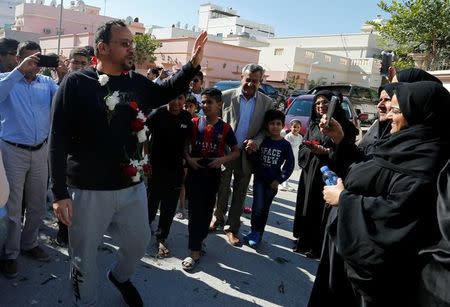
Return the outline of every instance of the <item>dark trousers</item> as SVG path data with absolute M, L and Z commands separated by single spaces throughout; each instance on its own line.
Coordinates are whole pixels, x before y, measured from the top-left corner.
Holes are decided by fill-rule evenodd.
M 251 227 L 252 231 L 256 231 L 262 234 L 266 225 L 271 205 L 274 198 L 278 191 L 271 188 L 270 184 L 257 179 L 255 179 L 253 185 L 253 199 L 251 219 Z
M 158 224 L 158 228 L 155 234 L 158 241 L 163 241 L 168 237 L 172 223 L 175 214 L 180 193 L 180 186 L 172 184 L 177 179 L 170 180 L 166 180 L 160 177 L 155 176 L 149 181 L 148 192 L 148 212 L 149 224 L 154 221 L 159 207 L 160 213 Z
M 189 244 L 188 248 L 192 251 L 200 251 L 201 249 L 202 242 L 208 235 L 210 221 L 211 221 L 216 200 L 216 197 L 220 182 L 220 169 L 203 169 L 197 170 L 189 169 L 186 180 L 186 188 L 188 192 L 189 209 L 188 213 L 189 219 L 188 229 L 189 233 Z

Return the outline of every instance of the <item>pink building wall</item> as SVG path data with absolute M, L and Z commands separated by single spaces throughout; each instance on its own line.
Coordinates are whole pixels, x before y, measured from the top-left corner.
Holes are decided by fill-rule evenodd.
M 14 28 L 21 31 L 36 33 L 40 33 L 44 36 L 57 35 L 57 31 L 59 27 L 59 20 L 60 8 L 47 5 L 32 3 L 24 3 L 17 6 L 15 14 L 16 19 Z M 70 34 L 90 32 L 94 33 L 99 26 L 108 21 L 117 18 L 99 15 L 99 8 L 90 6 L 86 6 L 86 11 L 84 12 L 71 9 L 63 9 L 62 17 L 63 21 L 62 29 L 64 34 Z M 129 26 L 133 34 L 137 32 L 142 33 L 146 32 L 143 23 L 132 22 Z M 50 33 L 47 32 L 43 29 L 49 29 Z
M 203 60 L 201 64 L 203 72 L 205 76 L 205 87 L 213 86 L 217 82 L 223 80 L 239 80 L 242 68 L 249 63 L 258 63 L 259 57 L 259 50 L 237 46 L 230 45 L 218 42 L 208 41 L 205 47 Z M 157 58 L 155 62 L 156 65 L 175 69 L 180 67 L 188 61 L 191 57 L 191 52 L 195 42 L 195 38 L 177 38 L 173 39 L 166 39 L 160 40 L 163 45 L 157 50 L 155 54 Z

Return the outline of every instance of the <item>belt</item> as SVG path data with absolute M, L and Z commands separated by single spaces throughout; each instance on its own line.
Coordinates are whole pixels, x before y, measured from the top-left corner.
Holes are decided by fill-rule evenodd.
M 12 142 L 2 139 L 5 142 L 9 144 L 18 148 L 19 148 L 31 151 L 35 151 L 40 149 L 47 141 L 47 139 L 46 139 L 40 144 L 32 146 L 33 145 L 28 145 L 20 144 Z

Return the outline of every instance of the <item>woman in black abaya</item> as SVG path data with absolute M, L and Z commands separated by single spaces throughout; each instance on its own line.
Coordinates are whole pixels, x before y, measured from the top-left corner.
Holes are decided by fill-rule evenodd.
M 343 305 L 348 306 L 417 306 L 415 298 L 419 273 L 419 250 L 436 242 L 438 238 L 438 232 L 435 209 L 437 193 L 436 188 L 436 180 L 440 169 L 449 157 L 449 139 L 448 130 L 443 123 L 450 110 L 450 95 L 447 90 L 435 82 L 425 81 L 411 84 L 401 83 L 387 85 L 386 90 L 392 98 L 389 116 L 392 121 L 391 136 L 377 147 L 372 160 L 352 165 L 345 179 L 345 187 L 340 180 L 337 186 L 324 187 L 324 200 L 334 207 L 330 216 L 331 222 L 327 230 L 326 262 L 321 262 L 310 299 L 309 306 Z
M 325 225 L 329 209 L 325 207 L 322 192 L 323 186 L 322 175 L 319 168 L 327 164 L 335 173 L 340 173 L 344 170 L 332 162 L 332 158 L 335 145 L 329 137 L 325 136 L 320 132 L 319 125 L 320 120 L 323 114 L 327 112 L 329 103 L 333 96 L 333 92 L 326 90 L 318 92 L 314 97 L 313 102 L 310 123 L 303 141 L 312 142 L 316 144 L 307 145 L 303 144 L 299 146 L 298 163 L 302 170 L 299 182 L 293 231 L 294 237 L 298 238 L 294 251 L 304 253 L 309 257 L 319 257 L 322 245 Z M 339 102 L 333 114 L 333 118 L 340 123 L 345 133 L 345 138 L 343 142 L 349 142 L 354 143 L 358 132 L 354 125 L 346 118 L 345 113 Z
M 437 189 L 438 187 L 437 215 L 441 236 L 439 243 L 422 251 L 421 256 L 425 263 L 421 273 L 421 278 L 419 296 L 419 305 L 422 307 L 439 307 L 450 306 L 450 215 L 450 159 L 439 175 Z

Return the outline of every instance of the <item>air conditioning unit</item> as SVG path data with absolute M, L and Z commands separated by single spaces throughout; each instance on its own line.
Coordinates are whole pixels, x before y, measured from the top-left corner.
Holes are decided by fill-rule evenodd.
M 49 28 L 44 28 L 43 31 L 43 33 L 48 34 L 52 33 L 51 32 L 51 29 Z

